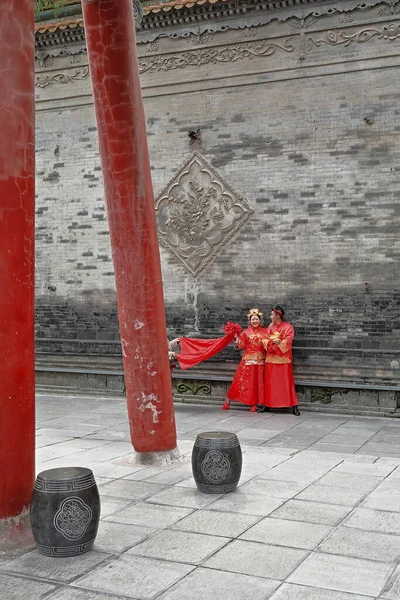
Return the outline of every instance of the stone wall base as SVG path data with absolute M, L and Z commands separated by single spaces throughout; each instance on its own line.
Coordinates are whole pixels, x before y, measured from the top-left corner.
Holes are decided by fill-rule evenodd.
M 385 389 L 369 387 L 354 389 L 353 385 L 338 387 L 327 382 L 319 385 L 308 385 L 302 382 L 296 385 L 297 394 L 301 409 L 311 410 L 319 412 L 400 417 L 400 390 L 391 388 Z M 122 372 L 117 371 L 91 372 L 76 372 L 72 370 L 37 371 L 36 376 L 37 392 L 44 393 L 67 395 L 100 396 L 121 396 L 125 394 L 124 380 Z M 215 380 L 215 376 L 189 379 L 180 377 L 175 371 L 173 379 L 174 396 L 175 402 L 222 405 L 231 379 L 221 380 Z
M 28 551 L 35 547 L 35 543 L 33 538 L 30 520 L 29 510 L 24 510 L 20 515 L 0 520 L 0 556 L 12 557 L 14 553 L 16 556 L 19 552 Z

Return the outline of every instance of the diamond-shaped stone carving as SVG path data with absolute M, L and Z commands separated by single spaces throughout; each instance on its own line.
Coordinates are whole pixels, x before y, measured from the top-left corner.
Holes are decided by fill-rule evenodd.
M 224 178 L 196 151 L 184 164 L 158 197 L 156 203 L 156 209 L 160 242 L 173 253 L 192 275 L 197 276 L 215 257 L 221 249 L 250 216 L 253 210 L 246 200 L 231 188 Z

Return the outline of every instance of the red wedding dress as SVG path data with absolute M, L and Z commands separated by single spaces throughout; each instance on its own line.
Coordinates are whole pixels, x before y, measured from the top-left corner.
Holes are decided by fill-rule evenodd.
M 265 361 L 265 405 L 271 408 L 292 407 L 298 405 L 295 388 L 292 365 L 292 343 L 294 336 L 294 327 L 289 323 L 283 321 L 278 324 L 272 324 L 267 328 L 263 343 L 267 351 L 267 355 Z M 281 343 L 275 344 L 272 340 L 279 339 Z
M 258 327 L 257 328 L 249 327 L 240 334 L 236 347 L 244 351 L 242 358 L 230 387 L 227 393 L 227 400 L 236 401 L 251 406 L 258 404 L 264 405 L 264 370 L 265 352 L 262 341 L 266 336 L 266 329 Z

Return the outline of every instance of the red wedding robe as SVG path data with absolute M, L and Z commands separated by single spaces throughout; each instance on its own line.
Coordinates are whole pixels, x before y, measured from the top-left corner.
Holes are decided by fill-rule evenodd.
M 265 405 L 271 408 L 290 407 L 298 405 L 295 388 L 292 365 L 292 343 L 294 336 L 294 327 L 289 323 L 283 321 L 278 324 L 272 324 L 267 328 L 263 343 L 267 353 L 265 361 Z M 280 343 L 276 344 L 271 341 L 273 339 L 279 339 Z
M 265 352 L 262 341 L 266 334 L 266 328 L 255 328 L 249 327 L 242 332 L 238 339 L 237 348 L 244 350 L 243 356 L 237 370 L 231 385 L 227 393 L 227 399 L 248 405 L 264 404 L 264 383 L 263 374 L 264 368 Z

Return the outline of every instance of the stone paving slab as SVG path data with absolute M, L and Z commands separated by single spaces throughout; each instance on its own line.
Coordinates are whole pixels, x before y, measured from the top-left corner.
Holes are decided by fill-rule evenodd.
M 340 472 L 341 473 L 347 473 L 360 474 L 375 477 L 379 477 L 381 478 L 386 477 L 396 469 L 396 465 L 387 464 L 379 462 L 379 461 L 372 464 L 355 462 L 349 460 L 345 460 L 333 468 L 332 473 Z
M 136 556 L 124 555 L 112 560 L 105 565 L 94 569 L 87 575 L 75 581 L 73 586 L 101 592 L 143 600 L 152 600 L 157 595 L 166 590 L 193 570 L 194 566 L 173 562 L 169 562 Z
M 398 600 L 400 597 L 400 567 L 397 567 L 387 583 L 385 587 L 381 597 L 390 600 Z
M 196 489 L 191 489 L 179 487 L 171 487 L 171 488 L 155 494 L 148 498 L 146 502 L 150 503 L 189 508 L 201 508 L 213 502 L 217 498 L 221 496 L 220 494 L 205 494 L 200 492 Z
M 239 539 L 252 541 L 265 542 L 270 544 L 312 550 L 331 532 L 332 528 L 329 526 L 271 518 L 267 517 L 256 524 L 241 535 Z
M 368 600 L 372 597 L 357 595 L 319 588 L 292 584 L 283 584 L 276 593 L 271 596 L 269 600 Z
M 350 506 L 354 506 L 360 502 L 368 493 L 357 488 L 342 487 L 330 485 L 321 485 L 318 483 L 311 485 L 301 493 L 297 495 L 296 499 L 336 505 Z
M 57 435 L 37 435 L 36 440 L 36 447 L 37 449 L 55 444 L 57 444 L 68 441 L 74 441 L 72 437 Z
M 180 507 L 172 507 L 160 505 L 143 503 L 136 503 L 123 510 L 116 512 L 104 519 L 110 521 L 135 525 L 149 526 L 149 524 L 156 528 L 162 528 L 173 525 L 178 521 L 192 512 L 192 510 Z
M 48 583 L 41 582 L 6 574 L 0 573 L 0 597 L 4 600 L 20 600 L 23 598 L 31 598 L 37 600 L 41 600 L 48 597 L 48 594 L 56 589 L 56 586 Z
M 300 562 L 304 560 L 308 554 L 308 551 L 242 540 L 234 540 L 205 562 L 204 566 L 220 570 L 279 580 L 285 580 Z
M 287 500 L 299 494 L 306 486 L 306 484 L 300 483 L 281 481 L 274 481 L 258 478 L 244 484 L 241 489 L 245 494 L 262 495 L 266 495 L 275 498 Z
M 159 491 L 163 489 L 164 485 L 158 485 L 154 483 L 150 483 L 141 481 L 133 481 L 125 479 L 118 479 L 101 486 L 101 493 L 108 496 L 122 498 L 132 500 L 130 501 L 146 498 L 152 496 Z
M 330 553 L 379 561 L 396 563 L 400 561 L 400 536 L 391 534 L 379 533 L 346 527 L 339 527 L 325 540 L 319 545 L 318 549 L 326 553 Z
M 172 526 L 175 529 L 225 537 L 235 538 L 255 524 L 260 518 L 259 516 L 243 515 L 244 514 L 199 510 L 182 519 Z
M 282 506 L 272 513 L 271 517 L 275 518 L 286 519 L 311 523 L 331 525 L 338 525 L 352 509 L 351 507 L 333 505 L 307 501 L 303 501 L 294 499 L 288 501 Z
M 203 561 L 226 545 L 230 541 L 225 538 L 190 532 L 166 530 L 157 533 L 130 549 L 126 554 L 131 554 L 171 561 L 183 563 L 198 564 Z
M 163 485 L 173 485 L 182 481 L 190 477 L 192 480 L 192 468 L 190 463 L 186 463 L 175 469 L 170 471 L 163 471 L 145 480 L 151 483 L 155 483 Z M 182 453 L 182 449 L 180 448 L 180 449 Z
M 266 495 L 255 496 L 251 494 L 247 494 L 239 488 L 237 491 L 225 495 L 211 504 L 207 505 L 207 509 L 221 511 L 243 514 L 266 516 L 284 503 L 284 499 L 272 498 Z
M 400 535 L 400 513 L 385 511 L 381 511 L 365 508 L 357 508 L 344 522 L 345 527 L 353 527 L 364 530 L 385 533 L 391 533 L 396 535 Z
M 76 588 L 65 588 L 49 596 L 46 596 L 46 600 L 111 600 L 124 600 L 119 596 L 88 591 L 89 590 L 80 590 Z
M 128 507 L 132 504 L 132 500 L 125 498 L 120 498 L 106 495 L 102 493 L 100 498 L 101 506 L 101 517 L 104 518 L 124 509 Z
M 94 547 L 95 550 L 105 551 L 111 553 L 119 554 L 130 548 L 136 544 L 142 541 L 155 531 L 154 528 L 131 525 L 119 523 L 109 522 L 102 519 L 99 524 L 99 527 Z
M 394 569 L 395 565 L 391 563 L 376 562 L 347 557 L 313 553 L 302 563 L 288 579 L 289 582 L 363 595 L 375 597 L 380 594 Z
M 388 478 L 382 483 L 366 498 L 362 504 L 363 507 L 386 511 L 400 512 L 400 482 L 398 478 Z
M 92 551 L 77 557 L 70 557 L 59 559 L 42 555 L 36 550 L 35 550 L 23 556 L 5 564 L 0 567 L 0 571 L 18 575 L 20 574 L 58 582 L 66 583 L 72 581 L 78 576 L 90 571 L 100 563 L 105 562 L 112 557 L 110 554 Z
M 336 444 L 328 442 L 322 442 L 320 441 L 310 446 L 310 449 L 321 452 L 338 453 L 344 453 L 351 454 L 357 452 L 361 448 L 361 444 Z
M 262 578 L 209 569 L 199 568 L 159 597 L 159 600 L 243 600 L 248 598 L 252 600 L 266 600 L 276 588 L 280 582 Z
M 352 489 L 356 488 L 364 492 L 372 491 L 382 480 L 382 478 L 374 476 L 370 474 L 369 475 L 349 473 L 344 473 L 336 471 L 332 471 L 322 476 L 318 483 L 322 485 L 338 486 Z
M 256 414 L 239 407 L 225 413 L 215 406 L 176 405 L 176 420 L 180 432 L 179 446 L 184 456 L 182 461 L 161 467 L 149 467 L 133 462 L 125 402 L 119 399 L 42 396 L 38 398 L 38 470 L 61 466 L 87 466 L 94 471 L 101 497 L 102 515 L 94 552 L 71 559 L 54 559 L 41 556 L 36 550 L 16 556 L 0 556 L 0 600 L 15 600 L 15 593 L 33 600 L 42 596 L 56 600 L 182 600 L 363 600 L 400 600 L 400 595 L 400 434 L 400 422 L 388 419 L 302 412 L 298 419 L 286 411 Z M 198 431 L 236 431 L 241 443 L 243 455 L 243 468 L 238 490 L 234 493 L 217 496 L 198 493 L 192 476 L 190 460 L 193 444 Z M 1 585 L 1 578 L 15 581 L 15 585 Z
M 126 477 L 132 475 L 142 470 L 135 465 L 123 464 L 119 464 L 116 460 L 100 463 L 94 464 L 90 464 L 90 467 L 94 473 L 95 477 L 119 478 Z

